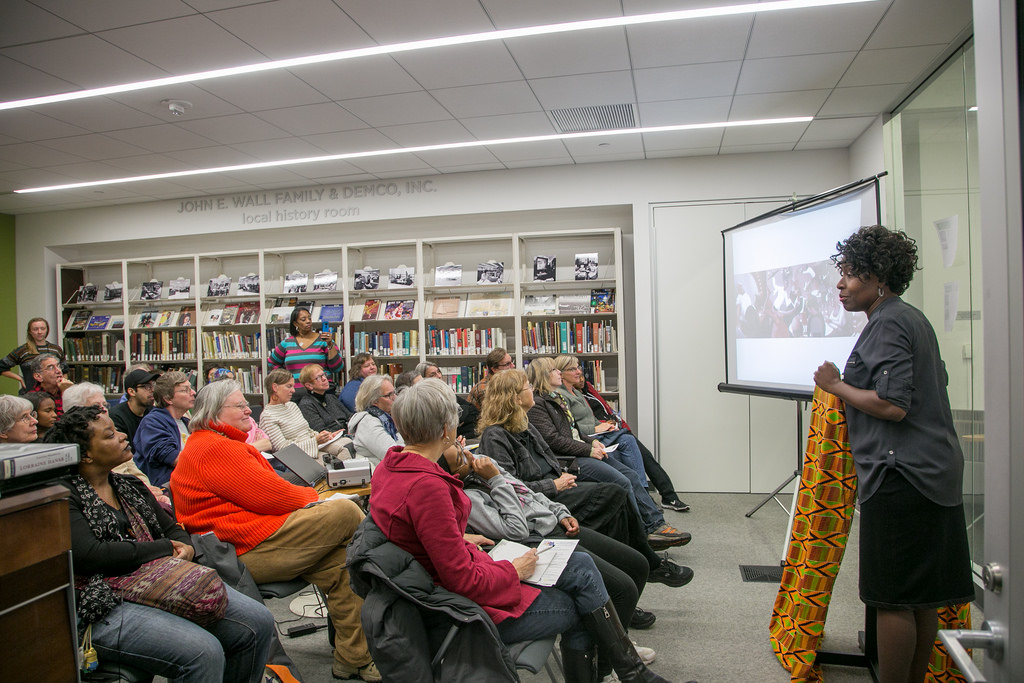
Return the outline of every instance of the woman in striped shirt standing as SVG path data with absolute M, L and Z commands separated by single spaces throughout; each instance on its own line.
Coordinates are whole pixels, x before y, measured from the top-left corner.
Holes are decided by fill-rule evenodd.
M 50 353 L 57 357 L 63 373 L 68 373 L 63 350 L 60 346 L 50 343 L 47 339 L 50 330 L 48 322 L 44 317 L 34 317 L 28 323 L 26 333 L 26 342 L 12 351 L 5 357 L 0 360 L 0 375 L 10 378 L 18 382 L 21 386 L 19 393 L 25 393 L 35 388 L 36 382 L 30 369 L 31 361 L 42 353 Z M 16 367 L 21 367 L 21 376 L 11 370 Z
M 330 332 L 315 330 L 310 311 L 304 307 L 296 307 L 291 313 L 289 329 L 291 335 L 276 346 L 268 357 L 268 365 L 271 369 L 280 368 L 289 371 L 297 381 L 303 367 L 314 363 L 322 366 L 329 375 L 337 372 L 342 368 L 343 360 Z

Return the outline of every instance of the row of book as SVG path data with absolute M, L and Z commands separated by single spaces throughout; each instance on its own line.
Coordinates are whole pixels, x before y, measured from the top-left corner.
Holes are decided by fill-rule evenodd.
M 365 352 L 377 357 L 400 356 L 410 356 L 419 354 L 419 347 L 418 330 L 406 330 L 397 332 L 353 332 L 353 337 L 351 350 L 353 354 Z
M 597 391 L 602 392 L 610 390 L 608 386 L 604 362 L 603 360 L 596 359 L 594 360 L 581 360 L 581 366 L 585 379 L 593 385 Z M 617 409 L 617 401 L 609 401 L 613 409 Z
M 194 328 L 187 330 L 171 330 L 135 333 L 130 336 L 130 357 L 134 361 L 196 360 L 196 337 Z
M 71 370 L 69 378 L 76 383 L 89 382 L 102 386 L 106 394 L 122 394 L 122 382 L 126 367 L 122 366 L 74 366 Z
M 262 357 L 262 352 L 259 333 L 249 334 L 204 331 L 202 337 L 203 358 L 217 359 L 258 359 Z
M 452 388 L 456 393 L 465 394 L 469 392 L 472 387 L 480 381 L 484 374 L 484 364 L 482 363 L 473 366 L 439 366 L 442 373 L 442 380 Z
M 91 310 L 80 309 L 73 312 L 64 328 L 66 332 L 96 331 L 113 330 L 123 330 L 124 326 L 124 315 L 110 314 L 94 315 Z
M 503 347 L 505 343 L 505 333 L 503 329 L 495 327 L 489 328 L 479 328 L 475 325 L 469 327 L 445 329 L 440 329 L 432 325 L 427 325 L 427 334 L 428 354 L 435 355 L 485 355 L 496 347 Z
M 64 351 L 66 359 L 71 362 L 109 362 L 124 361 L 125 347 L 124 340 L 112 335 L 95 335 L 86 337 L 65 337 L 64 342 Z
M 607 321 L 579 322 L 575 321 L 545 321 L 537 322 L 529 321 L 521 331 L 523 352 L 530 354 L 595 353 L 618 353 L 615 325 Z
M 234 374 L 234 379 L 241 384 L 243 393 L 250 394 L 262 394 L 264 390 L 263 383 L 263 375 L 261 366 L 257 365 L 235 366 L 230 364 L 221 366 L 226 368 Z

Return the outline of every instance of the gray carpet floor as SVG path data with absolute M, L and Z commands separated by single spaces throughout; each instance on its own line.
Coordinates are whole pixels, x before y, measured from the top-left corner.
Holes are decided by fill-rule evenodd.
M 691 544 L 668 552 L 672 559 L 695 569 L 695 579 L 687 586 L 675 589 L 652 583 L 641 596 L 640 605 L 658 615 L 653 629 L 633 632 L 633 640 L 658 652 L 652 670 L 677 683 L 694 680 L 703 683 L 752 683 L 789 681 L 789 674 L 777 662 L 768 639 L 768 624 L 778 584 L 743 582 L 739 565 L 776 565 L 781 558 L 788 519 L 789 496 L 779 496 L 787 510 L 771 501 L 749 519 L 743 515 L 764 496 L 740 494 L 683 494 L 693 510 L 687 513 L 665 512 L 669 523 L 694 534 Z M 857 653 L 859 631 L 863 630 L 864 610 L 857 596 L 857 522 L 855 518 L 851 541 L 836 586 L 826 625 L 825 649 Z M 282 638 L 286 649 L 298 664 L 306 683 L 331 682 L 331 653 L 326 645 L 325 630 L 299 638 Z M 867 670 L 828 665 L 823 672 L 828 683 L 865 683 L 872 680 Z M 269 605 L 278 619 L 296 619 L 283 599 Z M 523 676 L 524 681 L 548 682 L 547 673 Z

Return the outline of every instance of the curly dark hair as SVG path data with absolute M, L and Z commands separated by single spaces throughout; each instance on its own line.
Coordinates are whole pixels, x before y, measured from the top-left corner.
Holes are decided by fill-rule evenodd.
M 80 451 L 80 456 L 84 456 L 88 451 L 91 437 L 92 425 L 101 415 L 101 409 L 97 406 L 76 406 L 63 413 L 44 437 L 44 443 L 59 443 L 78 444 Z
M 862 279 L 874 275 L 894 293 L 899 296 L 908 288 L 915 271 L 919 270 L 916 241 L 901 231 L 891 231 L 880 225 L 864 226 L 844 241 L 838 242 L 836 246 L 838 253 L 830 257 L 837 268 L 848 267 L 851 275 Z

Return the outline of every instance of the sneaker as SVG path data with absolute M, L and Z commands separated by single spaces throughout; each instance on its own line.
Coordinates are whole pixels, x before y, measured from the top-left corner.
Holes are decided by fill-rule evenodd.
M 686 512 L 690 511 L 690 506 L 677 498 L 671 499 L 667 499 L 663 498 L 661 505 L 663 509 L 679 512 Z
M 382 677 L 374 662 L 361 667 L 355 667 L 341 664 L 336 660 L 333 665 L 332 670 L 332 674 L 335 679 L 346 680 L 358 678 L 368 683 L 374 683 L 382 681 Z
M 648 536 L 648 541 L 652 548 L 657 549 L 661 549 L 686 545 L 691 541 L 691 534 L 687 532 L 682 532 L 675 528 L 669 525 L 665 525 L 660 528 L 652 532 Z
M 645 630 L 651 628 L 654 624 L 656 620 L 656 616 L 653 612 L 646 611 L 638 607 L 636 607 L 629 623 L 629 629 Z
M 690 582 L 694 575 L 693 570 L 685 566 L 677 565 L 665 557 L 657 568 L 650 571 L 648 579 L 648 583 L 659 583 L 671 587 L 679 587 L 684 586 Z
M 649 665 L 655 661 L 656 657 L 656 652 L 650 648 L 639 646 L 635 641 L 631 641 L 635 650 L 645 665 Z

